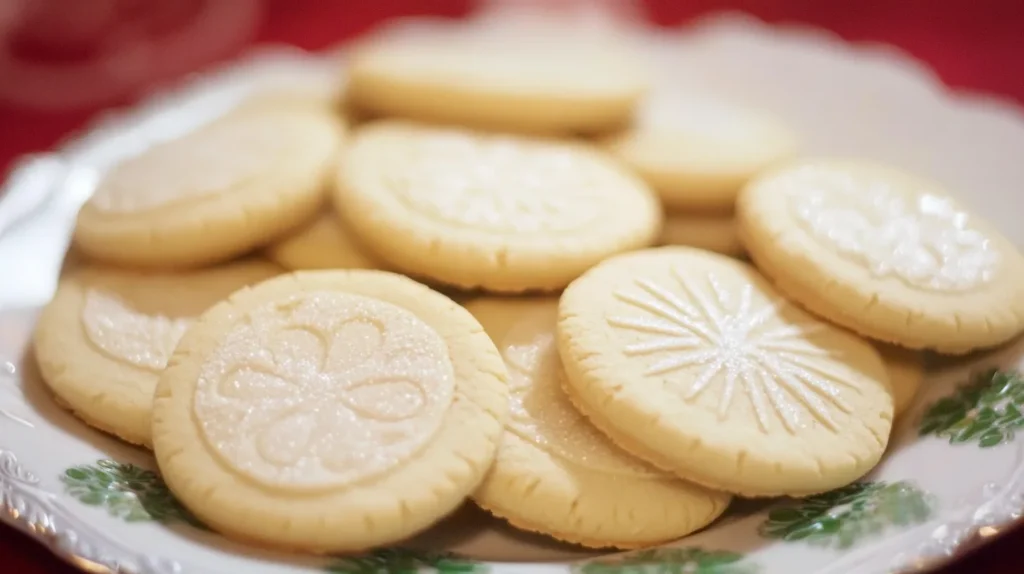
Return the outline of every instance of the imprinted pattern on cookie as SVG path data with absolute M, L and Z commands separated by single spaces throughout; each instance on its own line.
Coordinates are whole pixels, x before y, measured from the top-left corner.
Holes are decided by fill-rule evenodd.
M 92 345 L 109 358 L 157 373 L 164 369 L 178 342 L 193 321 L 188 318 L 172 318 L 160 315 L 151 315 L 138 312 L 114 294 L 90 288 L 86 293 L 81 318 L 84 332 Z
M 582 161 L 577 153 L 550 145 L 530 144 L 499 136 L 479 136 L 466 133 L 446 132 L 425 136 L 415 143 L 400 165 L 387 176 L 390 189 L 413 210 L 451 225 L 504 233 L 568 231 L 582 227 L 598 217 L 601 194 L 605 185 L 600 177 L 592 177 L 592 166 Z
M 554 327 L 557 317 L 557 306 L 553 305 L 533 322 L 526 316 L 519 329 L 511 331 L 503 348 L 504 357 L 510 373 L 510 417 L 507 427 L 518 436 L 547 452 L 583 468 L 606 474 L 638 476 L 659 476 L 661 473 L 618 449 L 602 434 L 573 406 L 563 390 L 562 380 L 565 376 L 555 342 Z
M 972 224 L 971 217 L 950 199 L 919 190 L 901 190 L 885 179 L 871 174 L 849 173 L 807 166 L 787 179 L 786 187 L 800 191 L 788 193 L 788 200 L 799 224 L 817 239 L 847 259 L 862 265 L 878 278 L 896 277 L 912 287 L 941 291 L 965 291 L 977 288 L 993 280 L 1001 261 L 1000 253 L 987 236 Z
M 629 305 L 637 313 L 610 317 L 609 324 L 641 335 L 642 341 L 627 345 L 624 350 L 626 356 L 658 358 L 645 370 L 648 376 L 666 376 L 670 385 L 685 401 L 693 401 L 723 375 L 716 413 L 721 420 L 728 418 L 737 390 L 745 391 L 762 432 L 771 430 L 770 414 L 774 413 L 787 431 L 793 434 L 810 423 L 804 413 L 833 432 L 840 432 L 841 428 L 832 411 L 853 412 L 844 399 L 840 387 L 849 385 L 841 374 L 832 373 L 821 360 L 832 356 L 831 352 L 809 343 L 805 338 L 822 328 L 820 323 L 795 324 L 781 320 L 781 314 L 791 304 L 783 300 L 756 302 L 753 285 L 747 283 L 737 290 L 725 288 L 714 274 L 707 274 L 705 287 L 681 270 L 674 268 L 675 288 L 668 288 L 646 279 L 636 279 L 634 289 L 615 292 L 616 298 Z M 671 377 L 682 372 L 696 373 L 695 377 Z
M 446 343 L 438 333 L 409 311 L 379 300 L 332 291 L 297 295 L 259 307 L 233 326 L 202 366 L 194 400 L 194 412 L 209 447 L 234 470 L 264 484 L 295 489 L 341 486 L 389 471 L 415 455 L 437 432 L 454 397 L 454 375 Z

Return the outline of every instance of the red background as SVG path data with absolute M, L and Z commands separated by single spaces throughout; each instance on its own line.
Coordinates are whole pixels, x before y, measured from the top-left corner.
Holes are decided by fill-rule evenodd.
M 659 25 L 678 25 L 700 15 L 723 9 L 742 9 L 770 22 L 805 22 L 829 28 L 850 41 L 881 41 L 893 44 L 931 65 L 949 86 L 998 93 L 1024 104 L 1024 2 L 1017 0 L 833 0 L 649 0 L 644 3 L 651 19 Z M 248 43 L 289 43 L 314 51 L 359 33 L 388 17 L 418 14 L 460 16 L 470 12 L 471 0 L 268 0 L 259 26 Z M 98 108 L 42 112 L 0 103 L 0 174 L 20 154 L 47 149 L 90 118 Z M 0 526 L 0 558 L 4 571 L 19 574 L 69 574 L 74 571 L 48 554 L 46 550 L 11 530 Z M 1009 534 L 941 572 L 945 574 L 1020 573 L 1019 547 L 1024 544 L 1024 530 Z M 175 0 L 169 3 L 152 0 L 106 0 L 105 4 L 116 3 L 129 15 L 143 22 L 151 34 L 160 34 L 160 27 L 173 26 L 205 2 L 248 1 L 244 0 Z M 54 50 L 53 44 L 41 43 L 16 27 L 3 42 L 22 56 L 42 62 L 89 57 L 92 47 L 86 42 Z M 208 56 L 207 61 L 230 58 L 245 48 L 235 45 Z M 130 103 L 143 90 L 135 89 L 109 101 L 106 106 Z M 165 5 L 158 17 L 138 16 L 158 3 Z M 86 4 L 100 0 L 74 0 Z M 50 0 L 26 0 L 41 3 Z

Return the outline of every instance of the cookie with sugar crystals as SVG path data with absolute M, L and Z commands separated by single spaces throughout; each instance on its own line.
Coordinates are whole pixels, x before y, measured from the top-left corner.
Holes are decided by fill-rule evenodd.
M 680 538 L 708 524 L 725 510 L 731 497 L 686 482 L 639 459 L 616 446 L 575 409 L 563 389 L 564 375 L 555 340 L 559 301 L 554 297 L 522 299 L 480 298 L 466 305 L 502 351 L 510 376 L 511 412 L 497 457 L 483 484 L 473 495 L 474 502 L 521 529 L 547 534 L 558 539 L 591 547 L 633 548 L 661 543 Z
M 478 486 L 494 457 L 508 410 L 507 373 L 500 354 L 472 315 L 446 297 L 406 277 L 374 270 L 296 272 L 236 293 L 202 315 L 183 336 L 158 384 L 154 400 L 153 439 L 157 463 L 171 491 L 204 523 L 227 536 L 277 548 L 318 552 L 360 551 L 404 540 L 452 512 Z
M 314 221 L 278 241 L 267 248 L 265 253 L 267 257 L 286 268 L 293 270 L 316 269 L 381 269 L 383 264 L 356 240 L 334 212 L 330 210 L 317 217 Z
M 893 418 L 893 403 L 886 370 L 876 348 L 854 334 L 825 322 L 787 302 L 750 264 L 692 248 L 664 247 L 615 256 L 588 271 L 565 290 L 559 303 L 558 346 L 566 374 L 566 390 L 580 409 L 619 446 L 694 483 L 745 496 L 807 495 L 830 490 L 858 480 L 878 463 L 887 445 Z
M 419 34 L 411 37 L 398 34 L 382 35 L 357 48 L 352 56 L 346 95 L 355 108 L 377 115 L 402 117 L 420 121 L 459 124 L 485 129 L 537 133 L 601 132 L 627 123 L 647 87 L 647 76 L 642 65 L 623 44 L 607 34 L 597 36 L 569 30 L 507 28 L 475 32 L 450 30 L 442 34 Z
M 325 201 L 330 171 L 343 136 L 343 126 L 335 115 L 320 107 L 282 105 L 240 109 L 175 140 L 160 143 L 114 166 L 104 177 L 96 191 L 80 210 L 74 235 L 75 244 L 89 257 L 114 264 L 137 267 L 194 267 L 228 260 L 267 244 L 312 218 Z
M 507 293 L 561 289 L 582 272 L 608 256 L 653 244 L 658 235 L 662 214 L 656 198 L 643 183 L 592 147 L 570 143 L 389 121 L 371 124 L 355 132 L 343 155 L 334 200 L 339 215 L 357 237 L 385 261 L 408 274 L 463 288 Z
M 151 422 L 152 398 L 159 376 L 185 330 L 205 310 L 237 290 L 279 274 L 283 270 L 268 262 L 252 260 L 199 271 L 176 273 L 148 273 L 87 265 L 74 267 L 61 280 L 53 298 L 40 315 L 34 335 L 34 351 L 42 378 L 60 403 L 89 425 L 117 436 L 130 443 L 147 446 L 151 445 Z
M 605 140 L 607 149 L 641 175 L 655 190 L 668 210 L 732 211 L 738 192 L 747 181 L 761 171 L 793 156 L 798 147 L 798 137 L 788 126 L 768 113 L 674 89 L 654 90 L 641 106 L 633 127 Z
M 785 294 L 816 314 L 865 336 L 904 347 L 959 354 L 1004 343 L 1024 331 L 1024 259 L 1016 247 L 983 219 L 971 213 L 933 182 L 878 163 L 853 160 L 803 160 L 761 175 L 742 191 L 736 207 L 741 238 L 752 260 Z

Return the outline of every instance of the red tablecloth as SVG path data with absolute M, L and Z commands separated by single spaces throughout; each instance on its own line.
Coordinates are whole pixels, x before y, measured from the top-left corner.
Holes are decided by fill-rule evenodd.
M 254 43 L 289 43 L 309 49 L 322 48 L 358 33 L 387 17 L 416 14 L 463 15 L 471 9 L 471 0 L 95 0 L 0 0 L 0 174 L 20 154 L 47 149 L 104 107 L 129 103 L 145 90 L 212 62 L 232 57 Z M 849 40 L 889 41 L 930 64 L 949 85 L 1003 94 L 1024 103 L 1024 3 L 1019 0 L 847 0 L 649 0 L 644 3 L 653 22 L 670 26 L 718 9 L 744 9 L 770 22 L 803 21 L 832 29 Z M 0 525 L 0 562 L 4 571 L 19 574 L 69 574 L 74 571 L 24 537 Z M 1024 545 L 1024 530 L 1008 535 L 942 572 L 946 574 L 1021 573 L 1017 545 Z

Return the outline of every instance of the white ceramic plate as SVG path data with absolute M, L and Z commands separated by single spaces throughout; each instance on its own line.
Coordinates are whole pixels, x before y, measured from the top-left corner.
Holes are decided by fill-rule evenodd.
M 115 160 L 216 117 L 256 85 L 308 83 L 325 86 L 337 75 L 337 61 L 284 49 L 265 49 L 230 67 L 201 76 L 134 109 L 110 115 L 53 153 L 29 159 L 10 180 L 0 210 L 0 257 L 6 276 L 0 283 L 0 517 L 79 565 L 140 574 L 285 574 L 399 572 L 589 573 L 794 574 L 868 574 L 933 567 L 962 550 L 965 542 L 993 536 L 1024 511 L 1024 439 L 1015 435 L 1024 429 L 1024 378 L 1017 373 L 1024 344 L 961 362 L 934 363 L 922 394 L 896 428 L 887 460 L 865 480 L 846 489 L 801 501 L 737 504 L 710 529 L 664 548 L 602 556 L 516 532 L 468 507 L 423 536 L 399 548 L 361 557 L 295 557 L 239 546 L 195 525 L 162 485 L 149 454 L 92 431 L 54 405 L 40 384 L 26 347 L 37 311 L 51 297 L 76 209 L 92 190 L 99 174 Z M 1024 205 L 1024 116 L 1011 106 L 986 98 L 948 93 L 928 72 L 888 48 L 851 47 L 823 33 L 800 29 L 772 29 L 739 16 L 710 19 L 682 32 L 650 32 L 646 38 L 661 78 L 688 89 L 773 111 L 803 132 L 809 153 L 851 155 L 890 162 L 935 177 L 994 222 L 1019 245 L 1024 245 L 1024 228 L 1016 221 Z

